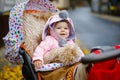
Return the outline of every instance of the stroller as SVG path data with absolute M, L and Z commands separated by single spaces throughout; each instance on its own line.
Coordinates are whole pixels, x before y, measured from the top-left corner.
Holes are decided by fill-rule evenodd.
M 6 56 L 5 56 L 11 63 L 16 64 L 23 64 L 22 71 L 23 77 L 24 75 L 25 80 L 42 80 L 42 78 L 40 76 L 42 72 L 40 71 L 46 71 L 50 72 L 50 70 L 41 69 L 36 71 L 34 68 L 34 67 L 31 60 L 32 54 L 31 54 L 34 50 L 33 48 L 35 48 L 40 41 L 39 41 L 35 39 L 41 36 L 41 34 L 35 34 L 36 37 L 33 37 L 32 35 L 34 41 L 32 42 L 29 40 L 31 38 L 30 35 L 28 40 L 28 38 L 24 36 L 24 34 L 25 32 L 28 37 L 27 32 L 29 30 L 25 31 L 29 27 L 25 28 L 23 26 L 24 22 L 21 21 L 24 21 L 26 19 L 31 20 L 27 18 L 31 17 L 31 12 L 32 13 L 39 13 L 37 14 L 32 14 L 35 18 L 38 18 L 39 15 L 38 14 L 42 14 L 42 16 L 40 18 L 42 17 L 42 20 L 44 17 L 44 21 L 46 21 L 47 17 L 49 17 L 50 16 L 45 17 L 44 16 L 44 15 L 48 15 L 49 11 L 51 16 L 51 11 L 53 14 L 53 12 L 55 13 L 59 10 L 55 8 L 50 1 L 41 2 L 42 4 L 38 4 L 42 6 L 40 7 L 38 7 L 38 5 L 35 4 L 37 3 L 33 1 L 35 0 L 29 0 L 29 1 L 15 5 L 16 6 L 12 9 L 10 13 L 9 26 L 11 26 L 8 33 L 6 37 L 3 38 L 5 43 L 6 49 Z M 105 74 L 105 76 L 106 76 L 104 80 L 108 80 L 106 79 L 110 76 L 109 75 L 107 76 L 108 71 L 109 71 L 110 75 L 112 75 L 114 74 L 113 78 L 109 79 L 110 80 L 120 80 L 120 78 L 117 76 L 120 76 L 118 72 L 120 71 L 119 66 L 120 68 L 119 60 L 118 56 L 120 56 L 120 45 L 115 45 L 117 46 L 104 46 L 96 47 L 92 49 L 91 50 L 90 54 L 87 55 L 81 59 L 80 63 L 84 65 L 88 65 L 86 68 L 86 72 L 88 75 L 88 80 L 103 80 L 104 76 L 97 77 L 102 74 L 105 70 L 107 70 Z M 33 21 L 33 20 L 26 22 L 29 23 L 36 23 L 40 25 L 38 26 L 44 26 L 45 22 L 42 22 L 42 24 L 41 25 L 39 21 L 30 22 Z M 104 65 L 108 65 L 111 66 L 112 65 L 112 68 L 110 68 L 107 71 L 108 67 L 105 66 L 103 71 L 102 67 L 101 69 L 100 67 Z M 56 65 L 58 66 L 53 68 L 55 69 L 60 68 L 61 66 L 61 64 L 57 64 Z M 34 9 L 41 10 L 47 10 L 46 13 L 43 11 L 38 12 Z M 22 14 L 27 15 L 24 13 L 28 13 L 27 16 L 30 15 L 29 17 L 26 17 L 26 15 L 23 19 L 22 15 L 23 16 Z M 28 34 L 33 34 L 34 31 L 31 31 L 34 29 L 32 28 Z M 38 32 L 42 31 L 41 30 L 41 28 L 37 28 Z M 48 64 L 43 67 L 50 65 L 52 65 L 53 64 Z M 68 80 L 73 80 L 72 78 L 68 78 Z M 33 45 L 32 48 L 29 48 L 32 44 Z M 113 70 L 111 69 L 116 69 L 113 73 Z M 97 75 L 96 72 L 101 73 Z M 96 77 L 93 79 L 94 74 Z M 31 7 L 31 5 L 34 6 L 35 6 L 35 7 Z M 43 3 L 45 5 L 42 5 Z M 46 7 L 43 6 L 47 5 L 46 6 Z M 27 6 L 29 7 L 24 7 Z M 34 8 L 36 7 L 37 6 L 37 8 Z M 25 24 L 28 25 L 30 24 Z M 111 64 L 108 63 L 113 63 Z M 38 1 L 40 0 L 36 0 Z M 25 12 L 24 10 L 25 8 Z M 31 24 L 33 25 L 35 24 Z M 23 30 L 24 28 L 24 32 Z M 37 44 L 35 44 L 36 42 Z M 114 64 L 114 68 L 113 66 Z M 55 78 L 54 80 L 56 80 Z M 28 45 L 29 44 L 31 45 Z

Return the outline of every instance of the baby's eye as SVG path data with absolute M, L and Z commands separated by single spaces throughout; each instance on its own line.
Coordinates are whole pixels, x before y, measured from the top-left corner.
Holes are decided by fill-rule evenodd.
M 57 27 L 57 29 L 62 29 L 59 27 Z
M 69 29 L 67 27 L 63 29 Z

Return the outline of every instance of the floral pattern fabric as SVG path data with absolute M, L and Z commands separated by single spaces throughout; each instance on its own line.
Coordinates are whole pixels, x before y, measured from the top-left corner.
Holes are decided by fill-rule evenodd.
M 5 45 L 6 50 L 5 54 L 5 58 L 9 60 L 8 61 L 14 64 L 18 64 L 22 62 L 23 62 L 21 56 L 17 53 L 19 52 L 19 48 L 22 42 L 23 42 L 23 38 L 22 25 L 22 17 L 23 11 L 27 2 L 23 2 L 25 3 L 19 3 L 14 6 L 11 10 L 10 12 L 9 23 L 9 31 L 7 35 L 3 38 Z
M 46 64 L 35 70 L 38 71 L 51 71 L 57 69 L 64 66 L 63 65 L 62 63 L 52 63 L 50 64 Z

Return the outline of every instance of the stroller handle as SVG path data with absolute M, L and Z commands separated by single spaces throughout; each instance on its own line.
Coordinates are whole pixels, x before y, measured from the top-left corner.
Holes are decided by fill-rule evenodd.
M 80 62 L 83 62 L 81 63 L 86 64 L 91 63 L 98 62 L 111 59 L 117 57 L 119 57 L 120 55 L 120 49 L 116 49 L 118 50 L 114 50 L 107 52 L 105 52 L 98 54 L 91 53 L 87 55 L 84 57 L 83 56 Z

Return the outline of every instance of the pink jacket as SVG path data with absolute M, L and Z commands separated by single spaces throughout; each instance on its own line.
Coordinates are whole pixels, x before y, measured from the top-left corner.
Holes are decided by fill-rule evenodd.
M 49 53 L 50 50 L 57 48 L 59 48 L 59 44 L 58 40 L 51 36 L 47 36 L 44 41 L 41 42 L 40 45 L 38 45 L 33 55 L 33 61 L 38 60 L 42 60 L 43 62 L 43 56 L 44 58 L 45 54 Z M 66 44 L 76 44 L 71 40 L 66 42 L 68 43 Z M 82 52 L 82 51 L 81 50 L 81 52 Z

